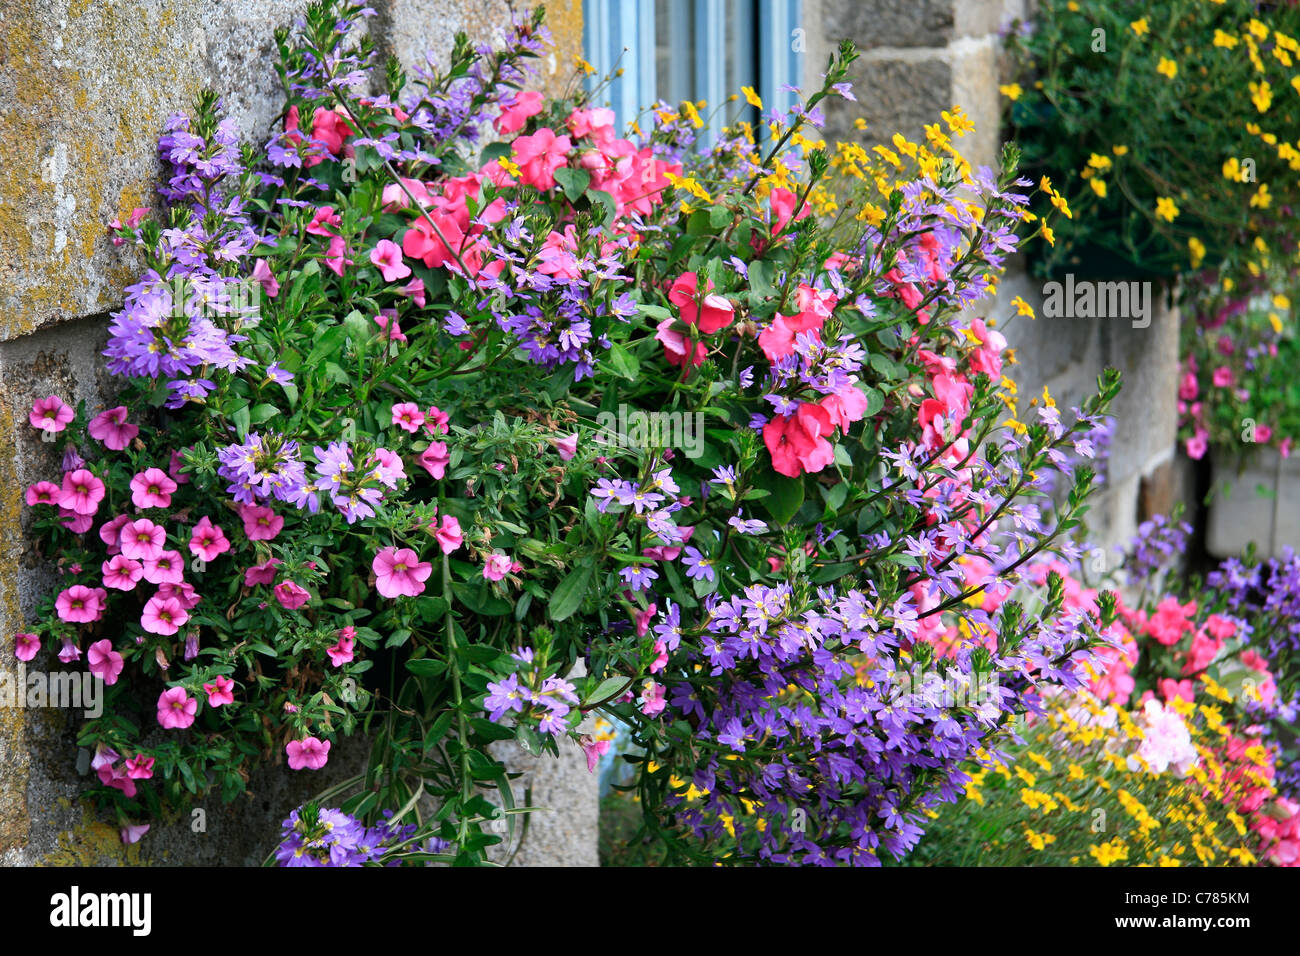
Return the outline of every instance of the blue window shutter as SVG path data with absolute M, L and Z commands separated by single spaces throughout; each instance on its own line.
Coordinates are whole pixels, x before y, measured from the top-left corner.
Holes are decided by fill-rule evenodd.
M 795 49 L 796 31 L 801 30 L 802 3 L 798 0 L 758 0 L 760 33 L 759 40 L 759 95 L 763 101 L 765 115 L 774 109 L 785 113 L 796 101 L 796 95 L 782 90 L 782 85 L 799 86 L 803 83 L 803 54 Z
M 584 5 L 584 45 L 587 58 L 597 71 L 585 81 L 589 92 L 608 74 L 621 67 L 623 74 L 613 79 L 603 95 L 615 111 L 617 127 L 621 129 L 636 119 L 640 110 L 654 104 L 656 83 L 654 50 L 655 38 L 654 5 L 636 0 L 589 0 Z

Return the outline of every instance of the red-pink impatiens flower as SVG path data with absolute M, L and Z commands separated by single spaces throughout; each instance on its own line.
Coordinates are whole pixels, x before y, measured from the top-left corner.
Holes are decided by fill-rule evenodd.
M 35 428 L 47 431 L 56 432 L 63 431 L 75 416 L 75 410 L 56 396 L 52 395 L 34 402 L 29 417 L 29 421 Z
M 234 681 L 223 675 L 217 675 L 212 683 L 204 683 L 203 688 L 208 698 L 208 705 L 215 707 L 234 703 L 233 690 L 235 686 Z
M 543 127 L 530 136 L 519 136 L 512 145 L 513 160 L 520 169 L 520 180 L 523 184 L 547 191 L 556 185 L 554 175 L 556 170 L 566 165 L 567 155 L 571 147 L 571 141 L 568 136 L 556 136 L 552 129 Z
M 198 700 L 190 698 L 183 687 L 174 687 L 163 692 L 157 700 L 157 721 L 164 729 L 184 729 L 193 724 L 198 706 Z
M 537 91 L 524 91 L 517 94 L 510 105 L 503 108 L 500 116 L 495 120 L 494 125 L 498 134 L 505 135 L 517 132 L 525 123 L 528 118 L 542 112 L 542 94 Z
M 102 678 L 107 686 L 116 682 L 124 667 L 124 660 L 122 655 L 113 649 L 112 642 L 106 638 L 89 645 L 87 656 L 88 667 L 91 673 Z
M 403 261 L 401 248 L 395 243 L 387 239 L 381 239 L 370 253 L 369 258 L 372 263 L 379 268 L 385 281 L 392 282 L 411 276 L 411 269 Z
M 671 365 L 684 369 L 688 363 L 693 367 L 702 364 L 707 354 L 706 346 L 701 342 L 695 343 L 692 349 L 690 340 L 686 335 L 674 329 L 675 319 L 667 318 L 658 323 L 655 339 L 663 344 L 665 352 L 665 359 Z
M 156 468 L 149 468 L 133 476 L 130 486 L 132 491 L 132 501 L 137 509 L 170 507 L 172 494 L 177 488 L 176 484 L 163 470 Z
M 713 286 L 709 283 L 701 301 L 698 288 L 698 275 L 694 272 L 685 272 L 675 280 L 670 289 L 668 297 L 679 309 L 679 313 L 683 322 L 696 326 L 705 334 L 714 333 L 730 325 L 734 318 L 734 305 L 724 297 L 710 293 Z
M 124 450 L 131 440 L 135 438 L 139 431 L 138 426 L 126 423 L 127 409 L 123 406 L 118 406 L 94 417 L 88 424 L 88 431 L 92 438 L 100 441 L 111 450 Z
M 315 737 L 308 737 L 300 741 L 290 741 L 286 747 L 289 767 L 294 770 L 309 769 L 315 770 L 320 769 L 326 765 L 331 745 L 328 740 L 321 740 Z
M 108 592 L 101 588 L 89 588 L 82 585 L 75 585 L 60 592 L 56 599 L 56 611 L 60 619 L 69 623 L 89 623 L 97 620 L 102 616 Z
M 422 562 L 414 550 L 389 547 L 379 552 L 373 559 L 372 568 L 376 576 L 376 586 L 382 596 L 390 598 L 401 596 L 417 596 L 425 590 L 424 583 L 432 573 L 432 563 Z

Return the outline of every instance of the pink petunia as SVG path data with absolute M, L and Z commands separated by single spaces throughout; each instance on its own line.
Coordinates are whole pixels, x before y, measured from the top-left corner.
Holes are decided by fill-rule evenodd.
M 355 628 L 346 625 L 341 631 L 338 641 L 332 646 L 327 648 L 326 652 L 330 658 L 333 666 L 339 667 L 354 660 L 355 638 Z
M 56 599 L 56 610 L 60 619 L 69 623 L 89 623 L 97 620 L 102 616 L 108 593 L 100 588 L 91 589 L 82 585 L 75 585 L 62 591 Z
M 119 554 L 102 563 L 101 568 L 105 587 L 123 591 L 132 591 L 143 576 L 144 572 L 142 564 Z
M 421 562 L 416 552 L 410 549 L 399 549 L 388 547 L 377 553 L 372 562 L 372 568 L 376 576 L 376 586 L 382 596 L 389 598 L 404 596 L 417 596 L 425 590 L 424 583 L 432 573 L 432 563 Z
M 135 797 L 137 788 L 134 780 L 130 778 L 127 770 L 123 767 L 114 766 L 110 763 L 101 765 L 95 770 L 102 784 L 122 790 L 127 797 Z
M 111 556 L 120 553 L 120 541 L 122 528 L 131 520 L 129 515 L 124 514 L 116 517 L 102 525 L 99 530 L 99 536 L 107 547 L 106 553 Z
M 93 516 L 79 514 L 69 509 L 60 507 L 58 522 L 75 534 L 81 534 L 89 530 L 93 523 Z
M 425 422 L 425 416 L 417 404 L 407 402 L 393 405 L 391 412 L 391 423 L 413 434 L 416 433 Z
M 403 261 L 401 248 L 390 240 L 382 239 L 370 253 L 369 258 L 372 263 L 379 268 L 385 281 L 392 282 L 411 276 L 411 269 Z
M 337 275 L 342 276 L 346 266 L 355 264 L 353 260 L 347 257 L 347 246 L 345 241 L 342 237 L 336 236 L 331 238 L 325 259 L 326 266 Z
M 122 655 L 113 649 L 112 642 L 106 638 L 91 644 L 87 653 L 87 664 L 91 673 L 102 678 L 106 685 L 112 685 L 117 681 L 124 667 L 124 660 Z
M 138 842 L 150 829 L 150 824 L 127 824 L 120 829 L 120 838 L 123 844 L 133 844 Z
M 184 560 L 180 553 L 174 550 L 161 551 L 155 558 L 143 560 L 143 577 L 148 582 L 157 585 L 182 583 Z
M 264 540 L 273 540 L 282 530 L 284 523 L 284 518 L 275 514 L 271 507 L 255 505 L 240 505 L 238 511 L 243 524 L 246 537 L 251 541 Z
M 180 603 L 181 607 L 187 611 L 191 610 L 200 603 L 200 598 L 192 585 L 185 582 L 178 583 L 164 583 L 158 588 L 157 596 L 164 600 L 174 599 Z
M 62 493 L 60 486 L 48 481 L 41 481 L 33 484 L 26 491 L 26 502 L 29 506 L 44 505 L 53 505 L 57 506 Z
M 430 406 L 425 415 L 425 430 L 431 434 L 438 433 L 447 434 L 449 430 L 449 418 L 448 414 L 442 411 L 436 406 Z
M 409 338 L 401 331 L 395 309 L 382 309 L 379 314 L 374 317 L 374 321 L 379 325 L 381 331 L 388 340 L 393 341 L 407 342 Z
M 513 563 L 509 557 L 501 552 L 495 552 L 487 557 L 482 572 L 484 578 L 491 581 L 501 581 L 512 569 Z
M 260 258 L 256 260 L 252 274 L 252 278 L 260 284 L 268 297 L 275 298 L 278 294 L 280 286 L 265 259 Z
M 311 596 L 309 592 L 293 581 L 284 581 L 274 587 L 274 593 L 279 603 L 288 610 L 296 610 L 308 602 Z
M 434 532 L 434 536 L 445 554 L 449 554 L 461 546 L 463 542 L 463 535 L 457 518 L 450 515 L 444 515 L 440 525 Z
M 279 559 L 271 558 L 264 564 L 251 567 L 245 570 L 245 586 L 250 587 L 257 585 L 272 585 L 276 577 L 275 567 L 281 563 Z
M 62 663 L 68 664 L 81 659 L 81 650 L 75 641 L 70 637 L 63 637 L 62 646 L 57 656 Z
M 60 507 L 68 509 L 79 515 L 92 516 L 97 512 L 100 503 L 105 496 L 106 492 L 103 482 L 91 472 L 85 469 L 78 469 L 64 474 L 61 491 L 58 503 Z
M 446 466 L 451 462 L 447 444 L 443 442 L 431 442 L 427 448 L 421 453 L 418 459 L 420 465 L 426 469 L 435 480 L 444 478 Z
M 422 279 L 418 278 L 414 278 L 405 286 L 402 289 L 398 290 L 399 294 L 411 299 L 417 307 L 422 308 L 426 307 L 426 291 Z
M 154 758 L 138 752 L 134 758 L 127 758 L 125 762 L 128 777 L 132 779 L 150 779 L 153 775 Z
M 155 559 L 163 552 L 166 537 L 164 529 L 148 519 L 137 519 L 137 520 L 123 524 L 119 540 L 121 553 L 130 559 L 143 561 Z
M 579 433 L 576 432 L 563 438 L 553 440 L 558 453 L 563 461 L 569 461 L 575 456 L 579 439 Z
M 588 735 L 584 735 L 581 744 L 586 758 L 588 773 L 594 773 L 600 759 L 610 748 L 610 740 L 595 740 Z
M 233 690 L 235 686 L 234 681 L 223 675 L 217 675 L 211 684 L 207 683 L 203 684 L 203 688 L 208 698 L 207 702 L 209 706 L 214 707 L 222 706 L 234 703 Z
M 56 396 L 51 395 L 46 398 L 35 401 L 29 416 L 29 420 L 33 427 L 44 431 L 57 432 L 64 430 L 75 417 L 75 411 Z
M 35 657 L 41 646 L 39 638 L 36 634 L 28 633 L 18 633 L 14 635 L 15 645 L 14 653 L 16 658 L 21 661 L 30 661 Z
M 211 562 L 224 553 L 230 550 L 230 543 L 219 526 L 213 525 L 209 517 L 203 516 L 195 526 L 188 547 L 192 554 L 206 562 Z
M 309 769 L 315 770 L 320 769 L 326 765 L 331 745 L 329 740 L 321 740 L 315 737 L 308 737 L 300 741 L 290 741 L 286 746 L 289 767 L 294 770 Z
M 501 115 L 496 118 L 494 125 L 498 134 L 505 135 L 514 133 L 521 129 L 529 117 L 536 115 L 542 111 L 542 93 L 535 91 L 523 91 L 516 94 L 512 103 L 502 109 Z
M 111 450 L 123 451 L 139 432 L 138 426 L 126 422 L 127 410 L 125 406 L 119 406 L 96 415 L 89 423 L 88 431 L 92 438 L 98 440 Z
M 142 613 L 141 624 L 146 631 L 165 636 L 175 634 L 189 619 L 188 613 L 176 597 L 164 597 L 156 594 L 146 604 Z
M 183 729 L 191 726 L 194 722 L 199 702 L 195 698 L 190 698 L 183 687 L 174 687 L 163 692 L 157 700 L 157 721 L 164 729 Z
M 137 509 L 158 508 L 168 508 L 171 504 L 171 494 L 176 491 L 177 485 L 165 472 L 157 468 L 149 468 L 133 477 L 130 484 L 132 491 L 132 501 Z
M 543 127 L 530 136 L 519 136 L 512 144 L 513 161 L 520 167 L 520 181 L 524 184 L 543 190 L 552 189 L 556 184 L 554 172 L 565 165 L 572 142 L 568 136 L 557 136 L 551 128 Z

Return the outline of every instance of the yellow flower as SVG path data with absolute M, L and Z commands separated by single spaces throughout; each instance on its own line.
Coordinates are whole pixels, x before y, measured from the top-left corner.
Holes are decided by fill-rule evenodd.
M 1165 57 L 1161 57 L 1158 63 L 1157 72 L 1172 80 L 1177 74 L 1178 68 L 1175 62 Z
M 1042 233 L 1043 237 L 1050 245 L 1055 246 L 1055 238 L 1053 230 L 1045 223 L 1042 226 Z
M 1149 26 L 1146 18 L 1144 17 L 1130 23 L 1130 27 L 1136 35 L 1140 37 L 1146 35 L 1149 31 Z
M 1112 162 L 1110 158 L 1096 153 L 1092 153 L 1089 158 L 1087 165 L 1092 168 L 1104 172 L 1112 167 Z
M 1247 83 L 1251 93 L 1251 99 L 1255 106 L 1260 113 L 1266 112 L 1272 104 L 1272 94 L 1270 85 L 1265 79 L 1258 83 L 1252 82 Z
M 764 107 L 761 99 L 753 88 L 748 86 L 742 86 L 741 91 L 749 105 L 753 106 L 761 110 Z
M 576 68 L 586 75 L 593 75 L 596 71 L 595 67 L 580 55 L 574 54 L 574 61 Z
M 1010 304 L 1016 308 L 1018 315 L 1028 315 L 1031 319 L 1036 318 L 1034 310 L 1022 297 L 1017 296 L 1012 299 Z
M 857 117 L 854 121 L 854 125 L 857 130 L 864 131 L 869 127 L 864 117 Z
M 1112 152 L 1117 156 L 1125 156 L 1128 152 L 1130 148 L 1126 145 L 1119 144 L 1112 146 Z
M 941 112 L 941 116 L 948 125 L 950 130 L 960 136 L 964 136 L 968 132 L 974 130 L 975 126 L 974 122 L 964 113 L 959 105 L 955 105 L 950 112 L 946 111 Z
M 1015 101 L 1019 99 L 1023 93 L 1023 90 L 1019 84 L 1014 82 L 1008 85 L 1003 85 L 999 86 L 999 93 L 1009 98 L 1010 100 Z
M 1249 203 L 1252 208 L 1268 208 L 1271 204 L 1271 197 L 1269 193 L 1267 183 L 1261 183 L 1259 189 L 1251 198 Z
M 1225 178 L 1232 182 L 1240 181 L 1241 173 L 1241 169 L 1237 159 L 1235 157 L 1231 157 L 1222 164 L 1222 173 Z
M 1272 327 L 1275 333 L 1280 335 L 1282 333 L 1284 326 L 1279 316 L 1275 312 L 1270 312 L 1268 316 Z
M 1206 252 L 1206 248 L 1203 242 L 1194 236 L 1188 239 L 1188 245 L 1191 263 L 1192 268 L 1198 268 L 1204 258 Z
M 1257 19 L 1252 18 L 1248 23 L 1248 28 L 1255 38 L 1261 41 L 1267 40 L 1269 33 L 1269 27 Z
M 1213 46 L 1229 49 L 1234 48 L 1239 42 L 1237 38 L 1231 35 L 1226 33 L 1220 29 L 1216 29 L 1213 41 Z
M 1107 187 L 1105 182 L 1098 178 L 1092 178 L 1089 182 L 1090 187 L 1099 198 L 1105 198 L 1107 194 Z
M 1156 216 L 1165 220 L 1171 223 L 1179 214 L 1179 210 L 1173 199 L 1169 197 L 1158 197 L 1156 204 Z
M 499 163 L 501 169 L 513 177 L 517 178 L 521 176 L 521 171 L 517 164 L 514 163 L 510 157 L 504 156 L 500 156 Z

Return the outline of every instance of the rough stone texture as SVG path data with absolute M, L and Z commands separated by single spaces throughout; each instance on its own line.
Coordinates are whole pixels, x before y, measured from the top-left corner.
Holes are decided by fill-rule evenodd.
M 205 85 L 218 90 L 246 138 L 264 141 L 280 108 L 273 33 L 305 10 L 306 0 L 9 0 L 0 7 L 0 197 L 0 444 L 0 667 L 11 676 L 17 670 L 8 637 L 21 628 L 55 576 L 23 540 L 22 489 L 58 469 L 26 419 L 32 400 L 52 393 L 100 407 L 113 389 L 98 360 L 105 341 L 105 314 L 120 306 L 122 286 L 133 279 L 138 266 L 107 238 L 107 223 L 138 206 L 156 206 L 157 140 L 168 114 L 187 108 Z M 310 794 L 349 774 L 363 757 L 364 741 L 341 741 L 327 771 L 307 775 L 270 767 L 249 781 L 253 795 L 226 808 L 205 806 L 207 833 L 194 833 L 189 819 L 155 827 L 143 844 L 128 847 L 78 799 L 75 735 L 80 716 L 66 711 L 0 708 L 0 864 L 65 863 L 256 863 L 274 847 L 280 819 Z M 456 30 L 463 29 L 477 42 L 487 41 L 509 13 L 501 0 L 378 0 L 372 28 L 380 48 L 395 51 L 410 65 L 425 43 L 446 54 Z M 557 822 L 528 840 L 523 859 L 536 863 L 578 862 L 583 827 L 595 859 L 597 790 L 578 752 L 580 774 L 571 774 L 573 760 L 540 762 L 530 769 L 536 791 L 551 800 Z M 539 82 L 554 90 L 566 80 L 582 38 L 581 0 L 555 0 L 547 17 L 559 49 L 542 64 Z M 553 857 L 546 842 L 552 833 L 561 841 Z M 46 667 L 47 651 L 28 666 L 31 670 Z
M 861 141 L 868 146 L 877 143 L 887 143 L 896 131 L 913 140 L 922 140 L 923 126 L 938 121 L 940 112 L 951 107 L 951 66 L 944 58 L 937 55 L 914 60 L 858 60 L 850 69 L 850 81 L 856 91 L 870 91 L 870 95 L 860 95 L 857 103 L 830 98 L 823 104 L 826 118 L 825 137 L 828 143 Z M 857 132 L 853 124 L 859 115 L 867 120 L 868 130 L 864 133 Z
M 1300 551 L 1300 462 L 1295 458 L 1283 459 L 1274 448 L 1260 448 L 1242 462 L 1230 456 L 1216 456 L 1213 461 L 1213 484 L 1207 532 L 1207 550 L 1217 557 L 1241 556 L 1250 543 L 1254 542 L 1261 558 L 1280 556 L 1285 546 Z
M 878 47 L 936 47 L 945 45 L 951 37 L 956 14 L 954 8 L 973 5 L 959 0 L 842 0 L 823 3 L 821 29 L 834 42 L 845 37 L 853 39 L 862 50 Z M 974 6 L 987 6 L 990 0 L 975 0 Z

